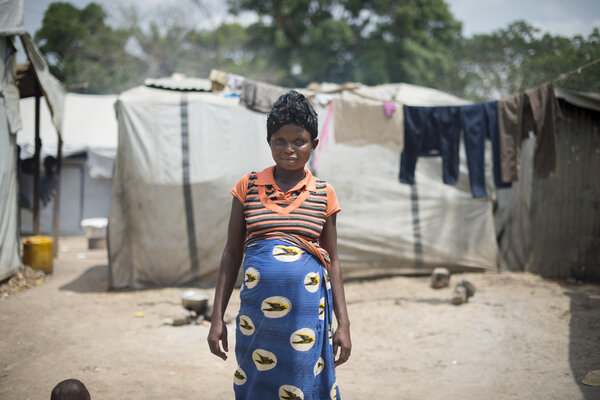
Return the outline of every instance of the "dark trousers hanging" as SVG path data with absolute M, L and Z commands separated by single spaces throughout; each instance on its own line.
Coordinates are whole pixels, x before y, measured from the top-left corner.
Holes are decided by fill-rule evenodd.
M 485 137 L 490 139 L 492 146 L 493 170 L 494 180 L 496 188 L 505 188 L 512 185 L 502 183 L 501 176 L 498 136 L 497 101 L 489 101 L 491 102 L 477 103 L 460 107 L 460 117 L 463 133 L 469 173 L 469 181 L 473 197 L 487 197 L 485 182 Z
M 414 184 L 414 177 L 417 159 L 424 156 L 442 156 L 443 180 L 445 184 L 456 184 L 458 180 L 459 162 L 459 150 L 460 118 L 458 107 L 420 107 L 404 106 L 405 128 L 404 149 L 401 156 L 400 175 L 400 182 L 408 184 Z

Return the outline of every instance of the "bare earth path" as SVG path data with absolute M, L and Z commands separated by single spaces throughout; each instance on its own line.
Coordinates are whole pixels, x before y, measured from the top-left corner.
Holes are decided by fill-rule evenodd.
M 353 281 L 346 284 L 354 347 L 350 361 L 337 370 L 343 400 L 384 399 L 600 399 L 600 388 L 579 383 L 588 371 L 600 369 L 600 286 L 590 284 L 578 285 L 544 280 L 531 274 L 461 274 L 476 284 L 477 292 L 469 302 L 460 306 L 450 305 L 451 288 L 435 290 L 429 288 L 427 277 L 395 277 L 366 281 Z M 179 298 L 182 288 L 170 288 L 132 292 L 107 293 L 107 262 L 105 250 L 87 250 L 84 238 L 65 238 L 52 275 L 40 286 L 0 299 L 0 399 L 49 399 L 52 387 L 63 378 L 78 378 L 85 383 L 94 399 L 233 399 L 232 374 L 236 367 L 233 352 L 225 363 L 209 354 L 205 340 L 208 330 L 206 325 L 168 326 L 163 322 L 182 311 Z M 236 292 L 228 313 L 235 315 L 238 304 Z M 230 325 L 230 349 L 234 347 L 234 328 Z M 451 286 L 458 277 L 452 276 Z

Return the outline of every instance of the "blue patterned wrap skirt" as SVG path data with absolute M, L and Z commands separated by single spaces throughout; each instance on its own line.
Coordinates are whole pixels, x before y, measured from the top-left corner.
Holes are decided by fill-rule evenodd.
M 341 399 L 336 382 L 332 341 L 332 297 L 326 268 L 313 255 L 298 247 L 279 239 L 268 239 L 252 243 L 247 247 L 243 266 L 244 282 L 240 295 L 241 304 L 237 322 L 235 351 L 239 368 L 234 372 L 234 387 L 236 399 L 253 400 L 263 399 L 306 400 Z

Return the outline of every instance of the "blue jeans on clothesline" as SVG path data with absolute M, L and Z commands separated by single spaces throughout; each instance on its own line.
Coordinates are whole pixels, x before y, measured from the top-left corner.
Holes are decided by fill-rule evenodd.
M 456 184 L 458 180 L 459 162 L 460 117 L 458 107 L 422 107 L 404 106 L 405 129 L 404 148 L 401 156 L 400 175 L 400 182 L 408 184 L 414 184 L 414 175 L 418 157 L 442 156 L 443 180 L 446 184 Z

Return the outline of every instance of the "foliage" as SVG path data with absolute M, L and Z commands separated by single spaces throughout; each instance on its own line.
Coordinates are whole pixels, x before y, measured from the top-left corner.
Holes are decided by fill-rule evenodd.
M 46 54 L 49 62 L 51 71 L 68 89 L 97 93 L 115 92 L 121 90 L 135 80 L 137 75 L 136 70 L 139 66 L 137 60 L 131 55 L 125 51 L 125 45 L 128 35 L 124 32 L 112 28 L 105 23 L 106 14 L 100 5 L 91 3 L 81 10 L 68 3 L 58 2 L 50 4 L 44 15 L 42 26 L 35 34 L 35 39 L 40 45 L 40 50 Z
M 266 54 L 260 50 L 265 46 L 258 45 L 256 38 L 263 38 L 262 33 L 251 28 L 247 28 L 237 23 L 225 23 L 213 30 L 190 31 L 187 39 L 192 46 L 203 51 L 206 55 L 205 62 L 200 64 L 196 58 L 194 69 L 190 74 L 200 74 L 200 76 L 207 77 L 213 68 L 245 76 L 252 76 L 256 79 L 271 82 L 276 82 L 282 79 L 272 67 Z
M 234 15 L 251 11 L 257 18 L 249 26 L 229 22 L 198 29 L 198 19 L 191 18 L 192 11 L 200 11 L 208 21 L 211 13 L 203 0 L 186 0 L 157 9 L 120 8 L 121 23 L 117 27 L 107 24 L 107 14 L 101 6 L 92 3 L 81 9 L 64 2 L 52 3 L 45 13 L 42 26 L 34 37 L 47 57 L 52 71 L 70 90 L 81 90 L 91 93 L 116 93 L 142 83 L 143 79 L 169 76 L 176 72 L 197 77 L 207 77 L 213 68 L 239 74 L 250 78 L 291 87 L 302 87 L 313 81 L 338 83 L 353 81 L 374 85 L 392 82 L 404 82 L 433 87 L 476 100 L 495 98 L 539 85 L 600 57 L 600 33 L 597 28 L 587 38 L 580 36 L 569 38 L 544 34 L 522 20 L 491 33 L 467 38 L 461 37 L 461 24 L 453 18 L 444 0 L 228 0 L 229 12 Z M 556 86 L 600 92 L 600 63 L 557 82 Z M 140 16 L 145 10 L 150 17 Z
M 556 86 L 579 90 L 600 92 L 600 63 L 582 70 L 580 74 L 574 75 L 562 80 L 557 80 L 560 76 L 594 60 L 600 59 L 600 34 L 597 28 L 587 39 L 581 36 L 570 38 L 543 34 L 537 29 L 523 21 L 518 21 L 511 24 L 505 29 L 501 29 L 489 34 L 475 36 L 469 39 L 463 39 L 456 52 L 460 54 L 460 69 L 462 76 L 468 83 L 465 87 L 465 95 L 474 99 L 499 97 L 534 87 L 546 82 L 555 82 Z
M 277 1 L 273 0 L 229 0 L 230 12 L 255 11 L 261 19 L 251 27 L 263 33 L 268 42 L 257 41 L 261 46 L 266 44 L 271 61 L 286 79 L 287 84 L 304 85 L 312 81 L 330 81 L 334 82 L 359 81 L 370 85 L 392 82 L 408 82 L 446 89 L 456 89 L 456 65 L 451 59 L 450 49 L 453 43 L 460 38 L 461 25 L 453 18 L 444 0 L 339 0 L 335 1 L 315 0 Z

